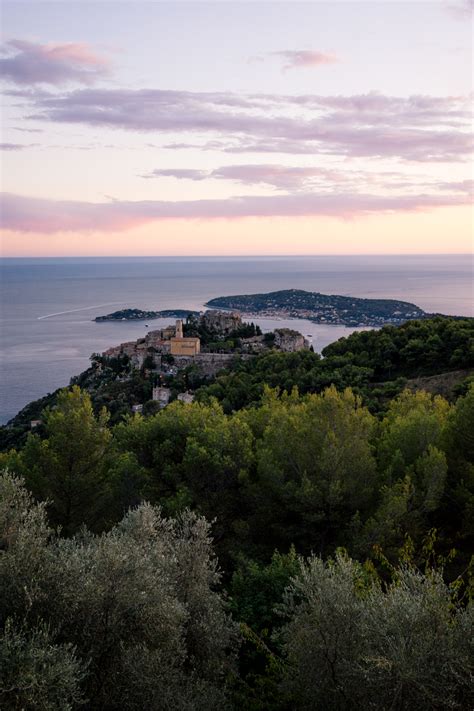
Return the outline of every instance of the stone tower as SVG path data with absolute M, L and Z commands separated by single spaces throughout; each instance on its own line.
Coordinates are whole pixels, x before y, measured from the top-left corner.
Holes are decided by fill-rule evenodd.
M 183 337 L 183 323 L 181 319 L 177 319 L 179 320 L 176 320 L 176 336 L 174 337 L 182 339 Z

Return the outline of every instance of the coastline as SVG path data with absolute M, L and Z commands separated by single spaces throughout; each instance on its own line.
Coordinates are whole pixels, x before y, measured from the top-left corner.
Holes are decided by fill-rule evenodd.
M 2 422 L 9 420 L 27 403 L 68 384 L 71 377 L 87 368 L 91 353 L 105 350 L 118 342 L 144 337 L 146 330 L 143 321 L 97 323 L 91 320 L 107 311 L 106 303 L 117 310 L 131 304 L 150 311 L 156 303 L 163 309 L 188 308 L 199 311 L 212 299 L 224 294 L 267 292 L 296 286 L 302 289 L 327 293 L 352 294 L 358 297 L 403 299 L 417 304 L 427 312 L 472 318 L 472 261 L 465 255 L 422 255 L 417 256 L 322 257 L 200 258 L 167 258 L 33 259 L 1 260 L 0 290 L 3 307 L 0 326 L 2 336 L 0 348 L 0 395 Z M 265 318 L 250 316 L 265 331 L 286 326 L 311 336 L 314 349 L 319 352 L 328 344 L 363 328 L 313 323 L 307 319 Z M 152 328 L 168 324 L 171 319 L 155 319 Z

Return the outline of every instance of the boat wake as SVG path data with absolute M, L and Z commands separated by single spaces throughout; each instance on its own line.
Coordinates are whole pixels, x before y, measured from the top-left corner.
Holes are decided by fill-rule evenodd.
M 60 312 L 53 313 L 37 317 L 37 320 L 42 320 L 47 319 L 52 317 L 86 310 L 90 310 L 103 307 L 112 305 L 123 304 L 123 302 L 110 302 L 106 303 L 84 307 L 68 310 Z

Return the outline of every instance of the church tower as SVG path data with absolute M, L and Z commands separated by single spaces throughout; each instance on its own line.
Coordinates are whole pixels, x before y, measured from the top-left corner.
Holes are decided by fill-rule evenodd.
M 176 322 L 175 331 L 175 336 L 170 339 L 170 353 L 174 356 L 183 356 L 194 357 L 200 353 L 200 341 L 199 337 L 184 337 L 183 330 L 183 321 L 179 318 Z

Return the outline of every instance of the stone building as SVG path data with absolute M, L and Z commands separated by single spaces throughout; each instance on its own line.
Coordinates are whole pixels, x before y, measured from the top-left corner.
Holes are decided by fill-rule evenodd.
M 253 336 L 248 338 L 244 338 L 240 340 L 242 352 L 253 354 L 258 354 L 263 352 L 267 350 L 267 346 L 263 335 L 258 336 Z
M 112 358 L 127 355 L 130 359 L 133 367 L 140 368 L 142 367 L 147 357 L 151 356 L 155 366 L 159 367 L 161 364 L 161 356 L 171 352 L 171 338 L 175 333 L 175 327 L 167 327 L 166 329 L 149 331 L 146 336 L 135 341 L 126 342 L 110 348 L 103 352 L 103 355 Z
M 194 394 L 193 394 L 189 392 L 185 392 L 177 395 L 177 400 L 186 404 L 191 404 L 194 400 Z
M 310 344 L 309 343 L 300 332 L 291 329 L 283 328 L 275 330 L 275 337 L 274 346 L 285 352 L 295 352 L 301 350 L 309 349 Z
M 165 407 L 169 402 L 171 395 L 171 391 L 169 388 L 157 386 L 153 388 L 152 393 L 152 400 L 157 401 L 161 407 Z
M 229 312 L 213 310 L 207 310 L 201 317 L 201 323 L 208 331 L 226 334 L 230 333 L 241 327 L 242 321 L 240 314 L 233 312 Z
M 161 330 L 161 338 L 165 340 L 169 340 L 176 335 L 176 331 L 174 326 L 170 325 Z

